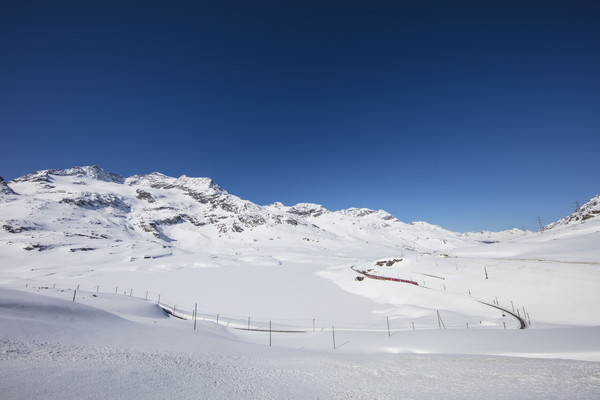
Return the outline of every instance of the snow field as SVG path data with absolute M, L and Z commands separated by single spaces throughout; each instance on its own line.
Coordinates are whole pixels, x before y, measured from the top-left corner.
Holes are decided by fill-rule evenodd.
M 94 307 L 64 299 L 66 292 L 49 292 L 53 297 L 2 288 L 0 292 L 0 371 L 0 388 L 4 397 L 13 399 L 36 398 L 139 398 L 156 399 L 168 397 L 225 399 L 234 398 L 261 398 L 388 399 L 401 398 L 424 399 L 442 396 L 449 399 L 480 398 L 482 393 L 497 399 L 567 398 L 594 399 L 600 392 L 600 364 L 569 360 L 551 360 L 469 355 L 394 354 L 367 354 L 345 353 L 343 345 L 336 350 L 320 351 L 290 349 L 242 342 L 224 327 L 202 321 L 193 332 L 190 322 L 166 317 L 153 303 L 127 296 L 83 293 L 81 299 L 87 303 L 97 302 Z M 457 344 L 440 341 L 441 336 L 460 331 L 428 331 L 443 348 Z M 521 334 L 554 330 L 520 331 L 472 331 L 472 333 Z M 461 340 L 477 341 L 475 336 Z M 281 334 L 275 340 L 288 337 Z
M 332 212 L 314 204 L 260 206 L 230 195 L 206 178 L 171 178 L 157 173 L 125 179 L 112 176 L 94 166 L 36 175 L 7 183 L 16 194 L 3 194 L 0 203 L 0 393 L 9 398 L 173 398 L 482 398 L 599 398 L 600 330 L 600 217 L 596 199 L 543 232 L 508 231 L 458 234 L 424 222 L 404 224 L 382 210 L 350 209 Z M 363 278 L 352 267 L 380 276 L 416 281 L 420 286 Z M 517 319 L 495 307 L 522 315 L 531 325 L 520 331 Z M 157 305 L 160 296 L 160 305 L 187 320 L 170 317 Z M 190 318 L 198 303 L 197 330 Z
M 210 327 L 221 335 L 243 342 L 264 346 L 352 354 L 380 354 L 387 353 L 505 355 L 529 357 L 565 358 L 600 361 L 600 353 L 596 339 L 600 331 L 600 327 L 581 327 L 519 330 L 516 324 L 505 329 L 473 323 L 470 327 L 450 325 L 441 330 L 436 320 L 423 322 L 407 323 L 402 319 L 389 318 L 389 332 L 386 318 L 377 318 L 378 325 L 352 325 L 347 321 L 312 319 L 289 319 L 271 320 L 260 317 L 245 317 L 203 312 L 199 308 L 196 320 L 196 326 Z M 81 304 L 110 311 L 110 316 L 120 317 L 114 323 L 122 324 L 129 321 L 148 323 L 154 328 L 167 324 L 172 328 L 193 334 L 193 305 L 190 309 L 166 303 L 161 299 L 160 307 L 185 319 L 168 318 L 155 301 L 129 296 L 129 291 L 122 294 L 88 292 L 80 289 L 72 302 L 74 290 L 28 287 L 30 292 L 68 301 L 74 305 Z M 22 333 L 25 338 L 29 328 L 24 327 Z M 53 319 L 45 314 L 41 320 Z M 80 337 L 85 337 L 87 333 L 80 332 Z

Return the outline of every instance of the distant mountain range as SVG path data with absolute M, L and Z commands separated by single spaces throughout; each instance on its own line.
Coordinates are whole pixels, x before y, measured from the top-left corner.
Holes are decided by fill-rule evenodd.
M 87 166 L 68 169 L 53 169 L 35 172 L 7 182 L 0 181 L 0 246 L 15 252 L 40 251 L 73 253 L 98 250 L 126 253 L 127 249 L 142 249 L 145 256 L 170 255 L 174 251 L 193 252 L 209 243 L 255 242 L 266 240 L 282 240 L 304 246 L 337 241 L 363 246 L 369 242 L 386 243 L 391 247 L 424 251 L 437 251 L 489 241 L 516 239 L 533 233 L 516 229 L 502 232 L 455 233 L 424 222 L 404 223 L 385 211 L 358 208 L 330 211 L 318 204 L 304 203 L 288 206 L 278 203 L 261 206 L 228 193 L 209 178 L 169 177 L 157 172 L 146 175 L 136 175 L 126 178 L 95 166 Z M 547 229 L 583 223 L 600 215 L 600 197 L 596 196 L 573 214 L 548 226 Z

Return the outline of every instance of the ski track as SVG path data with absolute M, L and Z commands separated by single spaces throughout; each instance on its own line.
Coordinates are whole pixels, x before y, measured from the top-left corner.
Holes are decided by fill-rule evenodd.
M 485 395 L 497 399 L 558 399 L 563 398 L 596 399 L 600 393 L 600 364 L 580 361 L 528 359 L 504 357 L 482 357 L 419 355 L 392 355 L 367 357 L 359 360 L 346 356 L 281 356 L 246 357 L 175 353 L 126 351 L 109 347 L 77 346 L 44 342 L 24 342 L 3 339 L 0 343 L 0 387 L 3 398 L 20 399 L 36 398 L 125 399 L 135 398 L 156 399 L 173 398 L 184 399 L 209 398 L 213 399 L 250 398 L 273 399 L 293 398 L 328 399 L 422 399 L 442 396 L 449 399 L 478 399 Z M 30 383 L 22 386 L 25 376 Z

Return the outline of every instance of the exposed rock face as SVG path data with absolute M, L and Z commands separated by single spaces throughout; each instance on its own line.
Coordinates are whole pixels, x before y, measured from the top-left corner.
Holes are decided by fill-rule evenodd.
M 7 232 L 15 234 L 23 232 L 32 231 L 39 229 L 40 227 L 33 224 L 27 222 L 23 222 L 15 220 L 7 220 L 5 224 L 2 225 L 2 228 Z
M 150 193 L 145 191 L 141 189 L 137 189 L 136 191 L 137 195 L 136 197 L 139 199 L 147 201 L 148 203 L 152 203 L 156 202 L 156 199 Z
M 130 207 L 122 197 L 111 194 L 102 194 L 85 192 L 74 198 L 63 198 L 59 203 L 71 204 L 78 207 L 94 209 L 110 207 L 123 212 L 129 212 Z
M 7 184 L 7 183 L 2 180 L 1 182 L 0 180 L 0 194 L 9 196 L 10 195 L 16 195 L 16 194 Z
M 330 213 L 330 211 L 324 208 L 322 205 L 309 203 L 299 203 L 289 208 L 288 212 L 296 215 L 302 217 L 318 217 L 325 214 Z

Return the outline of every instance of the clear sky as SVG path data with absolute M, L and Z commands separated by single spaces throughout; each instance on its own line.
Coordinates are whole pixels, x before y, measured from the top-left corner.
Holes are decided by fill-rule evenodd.
M 313 202 L 334 210 L 355 206 L 386 210 L 405 222 L 423 220 L 455 231 L 508 229 L 514 227 L 538 228 L 537 217 L 547 224 L 572 212 L 576 201 L 583 203 L 600 192 L 600 2 L 596 1 L 247 1 L 23 1 L 0 2 L 0 175 L 8 180 L 37 170 L 95 164 L 125 176 L 158 171 L 171 176 L 209 176 L 229 192 L 259 204 Z

